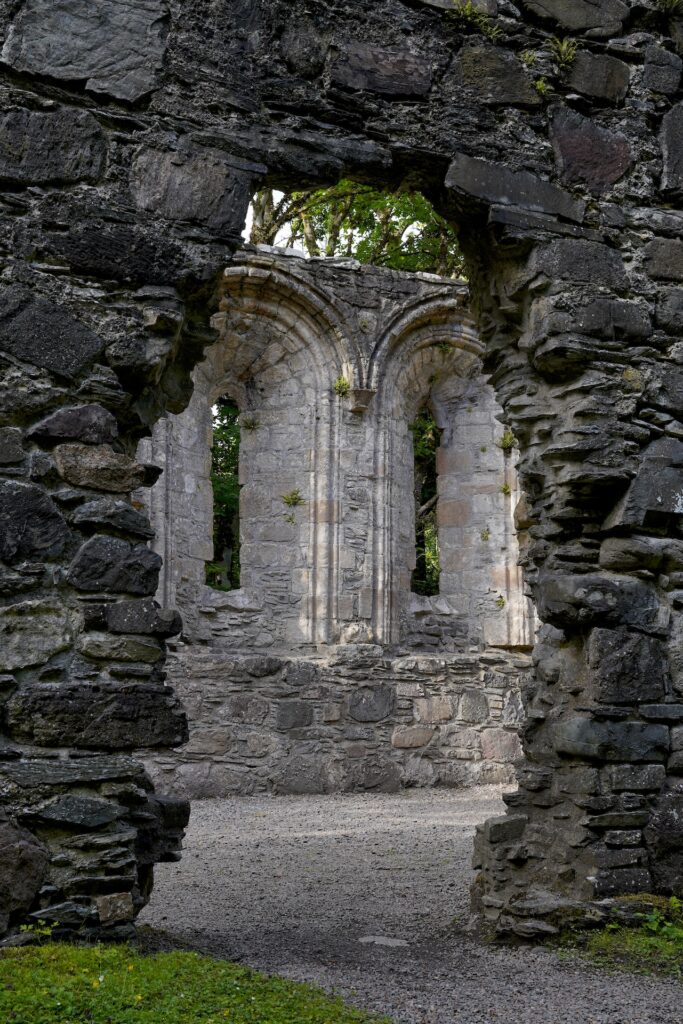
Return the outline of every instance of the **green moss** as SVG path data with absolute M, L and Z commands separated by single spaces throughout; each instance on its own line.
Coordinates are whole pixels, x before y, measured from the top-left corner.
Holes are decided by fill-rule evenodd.
M 145 957 L 125 946 L 81 947 L 49 943 L 45 945 L 0 950 L 0 1019 L 7 1024 L 227 1024 L 368 1024 L 381 1022 L 328 996 L 311 986 L 266 976 L 228 962 L 186 952 L 163 953 Z
M 503 33 L 499 26 L 495 24 L 491 17 L 477 8 L 471 0 L 453 0 L 453 9 L 445 12 L 447 17 L 454 22 L 458 28 L 479 33 L 483 35 L 493 42 L 497 41 L 502 37 Z
M 281 499 L 286 506 L 293 508 L 301 505 L 305 503 L 305 500 L 298 488 L 281 495 Z

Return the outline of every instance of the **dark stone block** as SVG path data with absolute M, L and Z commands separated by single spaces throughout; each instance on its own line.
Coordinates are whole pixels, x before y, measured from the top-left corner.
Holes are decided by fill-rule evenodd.
M 683 334 L 683 288 L 665 288 L 659 294 L 656 310 L 656 324 L 671 334 Z M 682 171 L 681 180 L 683 184 L 683 161 L 681 169 Z M 681 131 L 683 134 L 683 116 L 681 122 Z
M 541 619 L 561 628 L 568 625 L 602 625 L 607 626 L 630 625 L 643 629 L 652 629 L 658 624 L 659 602 L 654 588 L 649 584 L 632 578 L 591 574 L 558 576 L 544 574 L 540 577 L 537 589 L 537 605 Z
M 59 107 L 58 111 L 46 113 L 22 109 L 9 111 L 0 116 L 0 181 L 15 185 L 70 184 L 83 180 L 93 181 L 100 177 L 104 169 L 106 156 L 106 146 L 103 134 L 96 119 L 87 111 Z
M 140 763 L 127 756 L 86 756 L 67 759 L 46 758 L 34 759 L 29 758 L 0 764 L 0 776 L 24 789 L 30 790 L 35 788 L 56 785 L 66 785 L 73 786 L 110 780 L 133 780 L 137 786 L 151 786 L 146 778 L 144 768 Z
M 563 28 L 573 32 L 588 32 L 599 37 L 608 37 L 620 33 L 629 12 L 627 5 L 619 0 L 521 0 L 522 8 L 540 17 L 551 20 Z
M 252 656 L 254 657 L 245 658 L 243 662 L 244 669 L 254 678 L 262 678 L 276 674 L 283 668 L 284 662 L 280 659 L 275 657 L 261 656 Z
M 532 264 L 534 269 L 555 281 L 561 280 L 582 283 L 593 283 L 599 280 L 603 287 L 621 291 L 627 289 L 628 283 L 622 259 L 618 252 L 603 244 L 579 239 L 559 239 L 546 246 L 539 247 L 532 256 Z
M 96 536 L 87 541 L 78 551 L 71 564 L 68 574 L 69 581 L 76 589 L 90 592 L 113 591 L 151 596 L 156 590 L 161 563 L 161 557 L 142 545 L 133 545 L 123 540 L 105 536 Z
M 18 481 L 5 480 L 0 482 L 0 558 L 11 564 L 22 560 L 35 558 L 46 559 L 53 558 L 62 552 L 69 534 L 67 525 L 47 493 L 37 486 Z
M 77 509 L 73 516 L 73 523 L 80 526 L 104 527 L 125 533 L 150 539 L 155 535 L 146 515 L 137 511 L 125 501 L 106 497 L 88 502 Z
M 446 186 L 461 194 L 491 203 L 512 205 L 553 214 L 578 222 L 583 219 L 585 204 L 576 200 L 560 188 L 526 171 L 514 172 L 505 167 L 488 161 L 459 154 L 450 165 L 446 178 Z
M 530 108 L 536 108 L 542 105 L 543 100 L 533 85 L 532 79 L 520 61 L 511 53 L 494 46 L 474 44 L 463 46 L 454 63 L 455 83 L 473 91 L 477 100 L 491 106 L 516 106 Z
M 315 76 L 321 71 L 325 61 L 328 45 L 324 38 L 317 32 L 314 25 L 308 21 L 297 21 L 286 28 L 280 43 L 282 54 L 289 69 L 296 74 L 306 78 Z
M 572 183 L 585 183 L 591 190 L 599 193 L 606 190 L 623 176 L 632 166 L 632 155 L 629 143 L 625 136 L 599 127 L 589 119 L 566 108 L 562 108 L 555 113 L 552 122 L 552 137 L 559 168 L 564 179 Z
M 276 728 L 281 731 L 310 726 L 313 720 L 313 710 L 311 705 L 303 701 L 293 700 L 284 700 L 277 703 L 276 722 Z
M 190 276 L 195 269 L 188 251 L 169 238 L 160 225 L 148 224 L 143 227 L 132 224 L 106 220 L 94 213 L 87 220 L 75 219 L 75 213 L 69 218 L 70 226 L 67 232 L 41 232 L 40 247 L 48 255 L 64 260 L 75 273 L 145 285 L 168 285 Z M 129 360 L 131 344 L 127 348 Z
M 643 453 L 638 471 L 626 493 L 605 521 L 605 527 L 624 526 L 665 526 L 669 517 L 683 515 L 683 487 L 681 482 L 683 466 L 683 441 L 665 437 L 654 441 Z
M 645 248 L 645 267 L 650 276 L 656 279 L 678 281 L 683 281 L 683 241 L 678 239 L 654 238 Z M 674 178 L 670 176 L 667 181 L 672 182 Z M 676 163 L 676 169 L 683 165 Z M 673 166 L 669 160 L 669 167 Z M 676 176 L 680 172 L 676 170 Z M 683 117 L 680 123 L 683 124 Z
M 646 844 L 650 855 L 650 864 L 655 888 L 649 891 L 666 894 L 683 895 L 683 781 L 671 780 L 658 799 L 644 835 Z
M 164 152 L 143 148 L 136 156 L 133 164 L 131 182 L 132 192 L 139 209 L 152 212 L 174 222 L 182 221 L 195 222 L 206 226 L 214 236 L 239 237 L 252 192 L 252 180 L 249 174 L 238 168 L 219 150 L 204 149 L 196 151 L 175 150 Z
M 44 442 L 57 442 L 67 440 L 77 440 L 89 444 L 105 444 L 115 440 L 118 434 L 117 422 L 113 414 L 98 404 L 62 408 L 36 424 L 29 432 L 29 437 Z
M 44 746 L 69 746 L 82 749 L 119 750 L 159 746 L 177 746 L 188 739 L 187 724 L 183 708 L 168 687 L 139 683 L 119 686 L 58 685 L 46 684 L 32 686 L 15 693 L 6 704 L 7 729 L 10 736 Z
M 105 613 L 108 628 L 115 633 L 130 633 L 168 637 L 178 634 L 183 626 L 180 614 L 174 610 L 161 608 L 151 597 L 137 601 L 125 601 L 107 605 Z
M 0 429 L 0 465 L 14 465 L 23 461 L 26 457 L 26 453 L 23 447 L 23 430 L 13 427 L 4 427 Z
M 33 822 L 67 826 L 77 829 L 95 829 L 110 823 L 126 814 L 127 809 L 111 801 L 74 794 L 68 794 L 38 808 L 32 808 L 25 817 Z
M 84 82 L 88 90 L 128 101 L 137 100 L 155 87 L 166 44 L 168 9 L 164 0 L 137 0 L 133 6 L 114 0 L 99 0 L 95 6 L 88 0 L 26 0 L 10 26 L 2 53 L 2 60 L 15 69 L 75 83 Z
M 393 687 L 382 685 L 361 687 L 352 694 L 349 704 L 349 714 L 355 720 L 361 722 L 375 722 L 383 720 L 393 713 L 395 706 L 395 692 Z
M 630 69 L 626 63 L 613 57 L 602 54 L 593 54 L 585 50 L 579 50 L 571 66 L 568 82 L 570 88 L 593 98 L 605 100 L 611 103 L 620 103 L 625 97 L 628 91 L 630 79 Z
M 555 724 L 553 728 L 554 746 L 558 753 L 577 758 L 602 761 L 664 762 L 669 749 L 669 730 L 666 726 L 633 722 L 597 722 L 589 718 L 574 717 Z
M 643 80 L 645 87 L 651 91 L 668 95 L 676 93 L 680 84 L 683 62 L 679 56 L 659 46 L 651 45 L 645 49 L 645 63 Z
M 683 197 L 683 103 L 679 103 L 666 113 L 662 121 L 661 138 L 661 145 L 663 157 L 663 169 L 661 185 L 661 191 L 666 194 L 678 198 Z M 683 280 L 683 272 L 679 272 L 676 279 Z M 682 258 L 679 252 L 678 259 L 680 264 Z M 659 266 L 659 261 L 655 259 L 655 266 Z
M 641 893 L 652 891 L 652 878 L 650 872 L 644 868 L 632 868 L 625 867 L 602 870 L 598 871 L 595 883 L 595 897 L 601 899 L 621 895 Z
M 594 629 L 590 634 L 587 651 L 593 690 L 598 701 L 610 704 L 630 704 L 646 700 L 658 700 L 666 694 L 667 664 L 663 645 L 659 640 L 624 630 Z
M 29 831 L 14 826 L 5 821 L 0 821 L 0 932 L 4 932 L 13 916 L 19 913 L 26 913 L 32 906 L 40 890 L 46 875 L 49 862 L 49 852 Z
M 11 285 L 0 294 L 0 349 L 10 353 L 21 360 L 49 370 L 62 377 L 71 378 L 97 357 L 104 348 L 105 342 L 88 327 L 75 318 L 66 308 L 34 296 L 24 288 Z
M 625 764 L 614 766 L 611 771 L 612 789 L 617 792 L 626 791 L 642 792 L 659 791 L 666 780 L 666 771 L 663 765 L 652 765 L 638 766 Z
M 354 90 L 375 92 L 392 97 L 419 97 L 427 94 L 431 86 L 431 72 L 428 61 L 417 57 L 409 51 L 389 50 L 361 43 L 348 43 L 337 51 L 330 64 L 330 77 L 333 84 Z

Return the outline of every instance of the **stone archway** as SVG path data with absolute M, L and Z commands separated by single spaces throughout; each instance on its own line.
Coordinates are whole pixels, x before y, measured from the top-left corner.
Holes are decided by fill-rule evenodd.
M 178 627 L 151 604 L 159 563 L 146 546 L 149 527 L 125 497 L 155 475 L 133 461 L 134 444 L 165 409 L 179 412 L 191 396 L 190 372 L 209 342 L 220 277 L 236 244 L 254 182 L 330 181 L 345 173 L 387 184 L 410 177 L 458 221 L 470 267 L 476 313 L 495 392 L 520 446 L 521 483 L 528 498 L 527 578 L 546 629 L 539 647 L 519 789 L 506 819 L 485 826 L 479 841 L 482 904 L 501 929 L 530 934 L 561 906 L 635 890 L 680 891 L 681 839 L 670 824 L 680 817 L 680 517 L 681 151 L 681 19 L 647 3 L 522 0 L 522 11 L 503 0 L 482 0 L 483 20 L 450 13 L 442 0 L 384 0 L 370 10 L 359 0 L 320 9 L 270 0 L 188 4 L 149 0 L 131 21 L 128 3 L 27 0 L 2 15 L 3 182 L 7 246 L 0 311 L 3 436 L 2 506 L 3 780 L 7 844 L 33 850 L 31 882 L 2 918 L 14 926 L 32 907 L 66 927 L 124 930 L 148 888 L 150 863 L 174 852 L 183 819 L 182 806 L 152 798 L 126 749 L 183 738 L 182 714 L 162 681 L 163 636 Z M 102 833 L 128 849 L 126 870 L 106 881 L 102 855 L 86 888 L 77 880 L 87 837 Z M 45 850 L 65 834 L 82 838 L 48 866 Z M 553 50 L 552 36 L 571 36 L 577 49 L 569 61 Z M 627 857 L 617 842 L 626 831 L 639 835 Z

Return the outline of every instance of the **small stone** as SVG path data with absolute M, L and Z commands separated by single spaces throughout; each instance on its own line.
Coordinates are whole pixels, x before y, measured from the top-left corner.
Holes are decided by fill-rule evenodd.
M 677 55 L 659 46 L 652 45 L 645 48 L 645 63 L 643 80 L 646 88 L 654 92 L 668 95 L 676 93 L 680 84 L 683 67 L 683 60 Z
M 488 701 L 486 694 L 479 690 L 470 689 L 465 691 L 460 701 L 458 717 L 465 722 L 479 724 L 487 721 L 490 715 L 490 711 Z
M 108 628 L 115 633 L 128 633 L 143 634 L 169 637 L 178 634 L 182 627 L 182 621 L 179 613 L 173 609 L 163 609 L 151 597 L 140 600 L 132 601 L 122 601 L 107 605 L 105 615 Z
M 362 936 L 358 939 L 359 943 L 364 944 L 381 946 L 391 948 L 404 948 L 409 946 L 409 942 L 404 939 L 384 936 L 370 935 Z
M 13 465 L 22 462 L 27 455 L 23 447 L 23 430 L 13 427 L 4 427 L 0 429 L 0 465 Z
M 14 826 L 3 820 L 0 824 L 0 934 L 8 928 L 10 915 L 28 911 L 33 904 L 46 876 L 49 860 L 49 853 L 43 844 L 27 830 Z
M 105 800 L 73 794 L 68 794 L 38 808 L 32 808 L 29 813 L 30 819 L 42 822 L 68 826 L 77 829 L 96 829 L 126 815 L 126 809 L 118 804 Z
M 391 738 L 392 745 L 396 748 L 419 748 L 427 745 L 435 734 L 436 729 L 425 726 L 417 725 L 415 726 L 397 726 L 393 731 Z
M 108 925 L 117 922 L 134 920 L 136 913 L 131 894 L 127 892 L 99 896 L 95 898 L 95 903 L 101 924 Z
M 124 636 L 94 633 L 84 633 L 79 639 L 77 648 L 84 656 L 95 659 L 114 660 L 129 662 L 155 663 L 164 656 L 164 649 L 154 640 L 150 637 L 138 636 Z

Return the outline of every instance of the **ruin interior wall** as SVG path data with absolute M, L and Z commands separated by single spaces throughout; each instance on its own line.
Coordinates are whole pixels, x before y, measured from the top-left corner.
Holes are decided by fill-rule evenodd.
M 164 412 L 181 413 L 192 393 L 191 371 L 218 336 L 211 322 L 253 191 L 261 183 L 292 189 L 349 175 L 389 188 L 403 182 L 420 187 L 459 228 L 489 380 L 518 443 L 520 484 L 527 497 L 526 577 L 543 627 L 525 703 L 524 760 L 505 816 L 482 827 L 477 843 L 477 906 L 503 934 L 549 935 L 565 913 L 600 915 L 606 898 L 633 891 L 681 892 L 683 875 L 682 640 L 683 547 L 681 542 L 683 225 L 683 18 L 652 0 L 473 0 L 483 19 L 451 10 L 447 0 L 139 0 L 18 0 L 0 5 L 1 192 L 0 407 L 2 438 L 0 607 L 2 856 L 8 864 L 0 914 L 3 930 L 37 915 L 69 928 L 123 933 L 149 893 L 152 863 L 176 853 L 187 807 L 152 795 L 148 778 L 127 754 L 133 748 L 184 742 L 186 719 L 163 675 L 164 640 L 179 624 L 154 605 L 160 558 L 149 548 L 150 526 L 127 497 L 157 475 L 135 461 L 136 444 Z
M 157 484 L 145 495 L 162 565 L 158 599 L 181 614 L 184 625 L 167 662 L 168 677 L 188 714 L 190 737 L 187 745 L 143 757 L 159 790 L 194 797 L 262 791 L 309 792 L 512 781 L 521 721 L 520 678 L 528 669 L 534 629 L 532 608 L 523 591 L 513 513 L 519 500 L 514 451 L 503 448 L 502 412 L 481 369 L 482 350 L 466 302 L 465 284 L 362 266 L 350 260 L 311 260 L 261 247 L 235 256 L 226 270 L 224 296 L 214 322 L 220 336 L 195 371 L 193 397 L 184 413 L 162 419 L 140 446 L 139 457 L 165 469 Z M 213 404 L 224 393 L 237 401 L 240 412 L 240 587 L 229 591 L 206 586 L 206 562 L 214 559 L 210 444 Z M 438 593 L 427 597 L 410 592 L 415 556 L 414 452 L 410 424 L 426 404 L 439 424 L 437 524 L 441 570 Z M 367 385 L 337 395 L 334 382 L 347 379 Z M 282 497 L 296 492 L 301 504 L 289 507 Z

